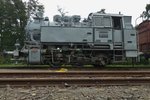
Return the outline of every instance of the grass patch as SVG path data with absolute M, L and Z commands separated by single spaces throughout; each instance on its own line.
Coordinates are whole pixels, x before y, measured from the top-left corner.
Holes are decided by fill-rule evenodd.
M 126 68 L 131 67 L 148 67 L 146 68 L 150 67 L 150 65 L 144 65 L 140 64 L 142 65 L 138 65 L 134 64 L 136 65 L 108 65 L 105 67 L 119 67 L 117 68 L 122 67 L 128 67 Z

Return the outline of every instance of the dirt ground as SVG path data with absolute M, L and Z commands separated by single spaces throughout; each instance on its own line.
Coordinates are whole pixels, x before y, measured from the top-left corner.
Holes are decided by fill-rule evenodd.
M 136 86 L 108 86 L 90 87 L 79 87 L 75 86 L 67 87 L 55 87 L 43 86 L 39 86 L 17 87 L 12 87 L 8 85 L 5 87 L 0 87 L 0 100 L 150 100 L 150 85 Z

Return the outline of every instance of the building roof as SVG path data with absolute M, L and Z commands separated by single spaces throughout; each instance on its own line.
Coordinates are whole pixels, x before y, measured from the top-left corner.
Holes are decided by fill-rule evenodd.
M 146 27 L 150 24 L 150 20 L 146 20 L 142 22 L 137 26 L 137 30 L 142 29 L 140 28 Z M 150 28 L 150 27 L 149 26 L 149 28 Z

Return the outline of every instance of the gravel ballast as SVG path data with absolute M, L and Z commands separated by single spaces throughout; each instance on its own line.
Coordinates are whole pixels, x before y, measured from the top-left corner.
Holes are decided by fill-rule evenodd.
M 66 87 L 57 87 L 41 86 L 37 86 L 19 87 L 12 87 L 8 85 L 5 87 L 0 87 L 0 100 L 150 100 L 150 85 L 134 86 L 108 86 L 90 87 L 80 87 L 76 86 Z

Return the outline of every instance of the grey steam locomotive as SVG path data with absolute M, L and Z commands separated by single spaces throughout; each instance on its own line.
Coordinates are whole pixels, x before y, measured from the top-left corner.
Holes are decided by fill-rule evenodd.
M 16 49 L 13 56 L 18 57 L 22 56 L 27 62 L 29 64 L 60 64 L 58 65 L 67 64 L 78 64 L 82 65 L 86 64 L 95 65 L 105 65 L 109 63 L 120 61 L 124 61 L 128 58 L 137 58 L 137 51 L 136 32 L 131 23 L 131 16 L 125 16 L 121 14 L 112 14 L 106 13 L 103 8 L 101 11 L 94 13 L 89 14 L 88 18 L 81 20 L 81 17 L 79 15 L 67 16 L 63 13 L 59 15 L 55 15 L 53 18 L 53 22 L 49 22 L 48 16 L 44 18 L 42 12 L 37 12 L 37 16 L 32 18 L 34 20 L 29 20 L 26 27 L 26 39 L 24 47 L 20 50 Z

